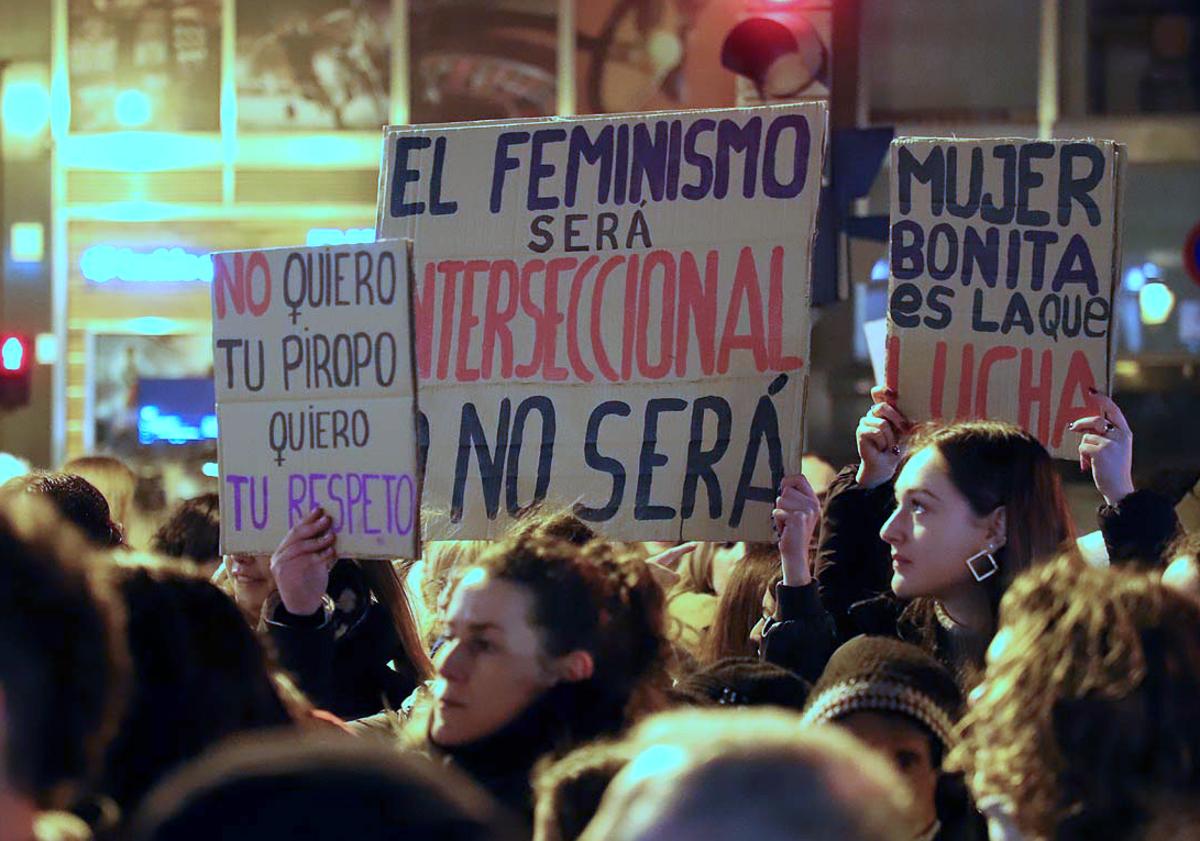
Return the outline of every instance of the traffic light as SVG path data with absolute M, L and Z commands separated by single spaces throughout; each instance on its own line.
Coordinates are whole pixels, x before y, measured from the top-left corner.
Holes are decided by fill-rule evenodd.
M 0 334 L 0 409 L 12 409 L 22 407 L 29 403 L 33 362 L 31 343 L 26 336 L 15 334 Z
M 803 99 L 827 99 L 830 93 L 832 70 L 832 9 L 829 0 L 748 0 L 744 5 L 742 18 L 727 35 L 721 50 L 721 65 L 738 75 L 738 105 L 748 105 Z

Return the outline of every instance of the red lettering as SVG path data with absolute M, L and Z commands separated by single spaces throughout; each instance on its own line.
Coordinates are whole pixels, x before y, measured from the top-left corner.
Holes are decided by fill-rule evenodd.
M 767 370 L 769 361 L 764 343 L 763 310 L 763 302 L 752 249 L 748 246 L 742 248 L 739 256 L 721 341 L 718 353 L 717 371 L 723 374 L 728 372 L 730 353 L 736 349 L 747 349 L 752 351 L 756 368 L 759 372 Z M 747 307 L 749 320 L 749 333 L 736 332 L 742 307 Z
M 683 377 L 687 373 L 690 330 L 695 329 L 701 371 L 706 375 L 711 375 L 714 371 L 717 306 L 717 294 L 719 279 L 719 253 L 714 249 L 707 253 L 703 286 L 701 282 L 697 262 L 693 252 L 683 251 L 680 256 L 679 279 L 679 321 L 677 333 L 676 364 L 676 376 Z
M 498 340 L 500 347 L 500 376 L 506 379 L 512 377 L 513 359 L 513 336 L 508 324 L 516 313 L 518 305 L 518 268 L 513 260 L 506 259 L 493 262 L 490 268 L 488 280 L 486 310 L 483 325 L 481 375 L 486 381 L 492 377 L 495 348 Z M 503 278 L 507 278 L 508 299 L 503 308 L 499 306 Z
M 471 332 L 480 322 L 474 311 L 474 289 L 476 273 L 488 271 L 489 263 L 484 260 L 472 260 L 466 263 L 463 275 L 462 301 L 459 322 L 455 374 L 455 380 L 462 382 L 477 381 L 480 377 L 480 370 L 467 367 L 468 356 L 471 348 Z
M 216 316 L 219 321 L 226 316 L 227 309 L 226 296 L 230 298 L 236 313 L 242 314 L 245 309 L 244 277 L 241 270 L 242 264 L 242 254 L 234 254 L 235 268 L 233 278 L 230 277 L 225 257 L 221 255 L 214 256 L 214 295 Z
M 991 369 L 995 364 L 1018 357 L 1018 349 L 1012 346 L 998 346 L 987 349 L 980 360 L 978 378 L 976 387 L 975 416 L 979 418 L 987 418 L 988 389 Z
M 543 315 L 542 310 L 537 307 L 532 299 L 531 286 L 531 276 L 536 272 L 544 271 L 546 263 L 539 259 L 534 259 L 525 263 L 522 267 L 520 289 L 521 308 L 533 318 L 535 327 L 534 332 L 534 341 L 529 362 L 517 365 L 515 369 L 515 376 L 525 378 L 535 375 L 542 362 L 542 332 L 540 325 Z
M 242 253 L 234 253 L 234 270 L 231 278 L 228 266 L 223 256 L 214 257 L 214 279 L 213 283 L 216 318 L 221 321 L 227 314 L 227 297 L 232 304 L 236 314 L 241 315 L 245 313 L 248 305 L 251 314 L 256 317 L 262 316 L 269 306 L 272 294 L 270 269 L 266 256 L 260 252 L 252 252 L 248 256 Z M 254 281 L 256 270 L 262 274 L 262 293 L 259 301 L 254 298 Z
M 802 367 L 803 361 L 799 356 L 783 356 L 783 320 L 784 301 L 783 280 L 784 274 L 783 267 L 785 252 L 783 246 L 777 246 L 771 251 L 770 268 L 768 314 L 768 345 L 771 370 L 782 371 L 796 370 Z
M 885 368 L 885 386 L 898 393 L 899 370 L 900 364 L 900 338 L 894 335 L 886 337 Z
M 626 381 L 630 380 L 632 373 L 633 346 L 635 335 L 634 329 L 636 322 L 636 305 L 640 256 L 634 253 L 629 259 L 626 273 L 624 323 L 621 369 L 621 378 Z
M 1030 348 L 1022 348 L 1021 353 L 1021 360 L 1018 390 L 1018 425 L 1032 432 L 1031 415 L 1033 404 L 1038 404 L 1038 419 L 1036 437 L 1042 442 L 1049 441 L 1053 377 L 1053 351 L 1047 348 L 1041 352 L 1039 378 L 1035 385 L 1033 378 L 1034 351 Z
M 601 268 L 597 276 L 595 286 L 593 287 L 590 332 L 593 352 L 599 372 L 608 380 L 614 382 L 619 379 L 618 373 L 612 366 L 604 346 L 602 308 L 604 287 L 610 273 L 617 269 L 626 259 L 621 256 L 615 256 L 608 259 Z
M 672 365 L 671 348 L 674 343 L 676 284 L 676 267 L 674 257 L 666 250 L 657 250 L 648 255 L 644 263 L 639 291 L 637 322 L 637 358 L 639 374 L 650 379 L 660 379 L 668 373 Z M 649 321 L 651 309 L 650 302 L 651 287 L 654 281 L 654 270 L 660 266 L 663 270 L 661 295 L 662 303 L 661 318 L 657 330 L 659 338 L 659 362 L 651 365 L 649 361 L 650 328 Z
M 958 402 L 955 418 L 957 420 L 971 418 L 971 408 L 972 386 L 974 375 L 974 346 L 970 342 L 962 347 Z
M 579 349 L 579 333 L 578 326 L 580 301 L 585 279 L 599 261 L 599 257 L 593 255 L 588 257 L 576 272 L 572 281 L 567 314 L 567 349 L 568 359 L 577 378 L 583 382 L 593 382 L 594 375 L 588 370 Z M 593 312 L 593 323 L 598 315 Z
M 260 252 L 254 252 L 249 255 L 249 263 L 246 273 L 246 297 L 251 313 L 256 317 L 262 316 L 269 306 L 271 297 L 271 278 L 269 265 L 266 256 Z M 261 300 L 256 302 L 253 295 L 254 289 L 254 274 L 256 269 L 261 270 L 263 282 Z
M 565 381 L 569 373 L 567 369 L 557 365 L 557 340 L 560 326 L 564 320 L 564 315 L 559 311 L 557 294 L 559 274 L 574 268 L 578 263 L 577 258 L 556 258 L 551 260 L 547 267 L 544 300 L 543 318 L 541 326 L 545 333 L 545 340 L 542 345 L 543 351 L 543 376 L 546 381 Z
M 945 341 L 938 341 L 935 346 L 935 350 L 932 375 L 932 383 L 930 399 L 930 416 L 937 421 L 943 418 L 944 396 L 948 349 Z M 899 336 L 888 337 L 889 350 L 888 362 L 890 370 L 891 364 L 891 348 L 893 341 L 898 349 Z
M 1091 396 L 1089 390 L 1096 388 L 1095 378 L 1086 355 L 1082 350 L 1076 350 L 1071 355 L 1069 365 L 1056 415 L 1051 446 L 1056 449 L 1061 445 L 1064 429 L 1073 421 L 1086 416 L 1100 414 L 1100 409 Z M 1074 398 L 1077 394 L 1083 399 L 1077 404 Z
M 465 265 L 463 261 L 447 260 L 438 263 L 438 269 L 443 276 L 443 287 L 441 329 L 439 341 L 437 376 L 439 380 L 447 380 L 453 329 L 453 321 L 456 293 L 457 277 Z

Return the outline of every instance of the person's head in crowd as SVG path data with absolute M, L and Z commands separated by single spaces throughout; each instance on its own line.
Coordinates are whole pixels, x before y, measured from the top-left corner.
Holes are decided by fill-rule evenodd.
M 576 841 L 595 815 L 605 791 L 614 777 L 629 761 L 629 747 L 625 742 L 597 741 L 576 749 L 556 760 L 540 763 L 533 775 L 535 810 L 533 840 L 538 841 Z
M 993 632 L 1000 599 L 1015 577 L 1038 561 L 1050 559 L 1074 533 L 1061 483 L 1047 450 L 1030 434 L 1008 423 L 974 420 L 918 430 L 908 444 L 895 481 L 896 508 L 881 530 L 881 538 L 892 547 L 893 568 L 892 589 L 902 600 L 928 596 L 955 622 L 987 635 Z
M 914 820 L 912 837 L 926 837 L 940 820 L 943 824 L 960 822 L 968 809 L 962 797 L 955 802 L 952 793 L 961 793 L 961 788 L 941 774 L 943 758 L 955 744 L 954 727 L 961 710 L 962 696 L 953 674 L 935 658 L 917 646 L 890 638 L 861 636 L 848 641 L 835 652 L 809 696 L 804 716 L 805 724 L 836 723 L 889 759 L 910 787 L 914 798 Z
M 1162 583 L 1194 598 L 1200 601 L 1200 533 L 1190 533 L 1180 537 L 1172 547 L 1168 554 L 1170 561 L 1162 573 Z
M 220 521 L 219 494 L 207 493 L 178 503 L 167 519 L 153 536 L 150 548 L 158 554 L 179 560 L 193 567 L 202 575 L 211 576 L 220 564 Z
M 804 708 L 810 688 L 804 680 L 789 670 L 754 657 L 733 657 L 706 665 L 680 679 L 672 689 L 672 697 L 681 703 L 699 706 L 771 706 L 800 711 Z
M 422 606 L 420 621 L 422 636 L 427 648 L 431 648 L 439 632 L 438 617 L 446 607 L 448 586 L 457 571 L 473 563 L 490 545 L 487 541 L 441 540 L 424 542 L 424 556 L 421 562 L 419 589 Z
M 864 750 L 851 737 L 832 728 L 803 728 L 798 715 L 777 710 L 677 710 L 648 719 L 629 736 L 633 756 L 607 789 L 597 815 L 580 838 L 584 841 L 744 841 L 908 841 L 907 827 L 911 801 L 907 788 L 884 759 Z
M 117 590 L 125 605 L 127 642 L 133 671 L 127 707 L 119 728 L 108 749 L 97 791 L 112 798 L 127 815 L 160 777 L 225 737 L 248 730 L 288 725 L 293 721 L 273 682 L 263 646 L 228 597 L 208 581 L 150 559 L 135 562 L 123 561 L 115 571 Z
M 445 640 L 436 657 L 435 710 L 429 734 L 437 745 L 452 746 L 478 741 L 511 723 L 554 688 L 575 686 L 605 721 L 574 722 L 594 735 L 619 728 L 647 679 L 658 678 L 664 655 L 662 596 L 642 562 L 626 562 L 601 540 L 581 546 L 536 532 L 497 543 L 454 582 L 445 619 Z
M 355 841 L 511 841 L 513 837 L 506 818 L 486 795 L 448 767 L 439 767 L 418 756 L 402 754 L 385 745 L 347 738 L 301 740 L 281 734 L 231 740 L 165 780 L 146 800 L 133 823 L 129 841 L 289 841 L 302 838 L 351 839 Z
M 701 646 L 699 659 L 708 664 L 727 658 L 757 655 L 762 632 L 756 640 L 752 638 L 752 632 L 766 614 L 764 600 L 773 583 L 780 575 L 778 547 L 769 543 L 747 543 L 745 555 L 735 566 L 719 599 L 715 616 Z
M 0 512 L 0 813 L 0 825 L 11 830 L 16 822 L 10 807 L 22 802 L 41 808 L 61 808 L 74 799 L 83 784 L 93 776 L 120 713 L 127 667 L 120 606 L 109 585 L 105 561 L 72 529 L 63 528 L 55 511 L 43 500 L 22 495 L 6 500 Z
M 692 593 L 719 596 L 723 589 L 737 562 L 744 555 L 744 546 L 737 542 L 700 542 L 695 549 L 686 556 L 679 567 L 679 579 L 671 593 L 672 598 L 677 594 Z
M 66 473 L 33 473 L 10 480 L 0 490 L 0 496 L 10 496 L 23 493 L 43 497 L 55 507 L 62 518 L 75 526 L 95 546 L 104 550 L 124 546 L 124 536 L 120 524 L 113 519 L 106 498 L 96 487 L 79 475 Z
M 1092 568 L 1067 555 L 1029 571 L 1015 582 L 1003 599 L 1000 628 L 989 649 L 987 671 L 962 720 L 963 739 L 949 761 L 962 770 L 979 804 L 991 813 L 998 811 L 1029 836 L 1060 839 L 1127 838 L 1150 817 L 1161 798 L 1200 799 L 1200 604 L 1162 584 L 1156 574 Z
M 127 533 L 134 515 L 134 501 L 137 484 L 137 476 L 129 466 L 116 457 L 100 455 L 92 455 L 69 460 L 62 467 L 61 472 L 81 476 L 102 493 L 108 503 L 112 519 L 117 523 L 122 525 L 123 531 Z

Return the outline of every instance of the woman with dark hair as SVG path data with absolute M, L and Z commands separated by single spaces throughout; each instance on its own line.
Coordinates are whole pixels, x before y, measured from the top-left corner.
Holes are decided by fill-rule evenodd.
M 299 687 L 316 705 L 345 719 L 361 718 L 400 704 L 432 671 L 402 582 L 391 561 L 338 559 L 331 518 L 319 507 L 297 522 L 272 555 L 235 555 L 227 557 L 225 570 L 217 579 L 228 588 L 248 623 L 270 638 L 282 666 L 296 677 Z
M 961 723 L 963 738 L 948 763 L 962 771 L 977 800 L 1002 838 L 1039 838 L 1067 841 L 1140 839 L 1142 830 L 1157 821 L 1164 802 L 1197 803 L 1200 793 L 1200 604 L 1162 584 L 1155 573 L 1094 569 L 1067 555 L 1023 574 L 1005 594 L 1000 613 L 1000 628 L 988 651 L 986 672 Z
M 128 706 L 116 735 L 108 748 L 96 791 L 114 799 L 126 816 L 162 776 L 229 735 L 250 730 L 292 724 L 292 719 L 274 684 L 262 646 L 229 599 L 211 583 L 163 566 L 137 563 L 117 567 L 114 577 L 127 614 L 126 636 L 133 668 Z
M 2 492 L 10 494 L 22 492 L 39 496 L 49 501 L 63 518 L 79 529 L 91 544 L 103 549 L 117 548 L 125 545 L 122 527 L 112 519 L 107 500 L 98 489 L 81 476 L 67 473 L 34 473 L 10 479 L 3 487 Z
M 777 546 L 769 543 L 746 543 L 746 555 L 737 563 L 719 600 L 715 617 L 701 645 L 699 661 L 703 664 L 710 664 L 727 658 L 755 656 L 759 653 L 757 644 L 751 634 L 762 617 L 765 597 L 779 576 L 779 563 Z
M 620 556 L 611 545 L 597 539 L 580 546 L 535 528 L 495 545 L 454 581 L 445 618 L 444 638 L 435 655 L 436 676 L 427 695 L 413 699 L 403 733 L 409 743 L 457 765 L 513 810 L 531 817 L 530 772 L 542 756 L 557 756 L 587 741 L 620 732 L 628 723 L 663 705 L 667 645 L 663 635 L 664 609 L 662 593 L 643 561 Z
M 1034 437 L 1014 426 L 990 421 L 967 421 L 913 432 L 907 420 L 878 392 L 879 401 L 857 429 L 861 465 L 843 471 L 824 504 L 814 580 L 798 539 L 781 541 L 784 581 L 777 589 L 777 621 L 765 633 L 764 653 L 768 659 L 797 669 L 814 681 L 837 643 L 862 633 L 897 637 L 922 645 L 968 684 L 980 667 L 993 631 L 1000 597 L 1015 576 L 1038 560 L 1051 557 L 1074 532 L 1061 487 L 1050 456 Z M 788 511 L 802 511 L 810 523 L 818 505 L 814 494 L 781 493 L 775 516 L 777 528 L 787 534 Z
M 219 496 L 215 493 L 207 493 L 180 502 L 152 538 L 151 549 L 157 553 L 192 566 L 202 574 L 210 577 L 220 565 L 220 517 Z

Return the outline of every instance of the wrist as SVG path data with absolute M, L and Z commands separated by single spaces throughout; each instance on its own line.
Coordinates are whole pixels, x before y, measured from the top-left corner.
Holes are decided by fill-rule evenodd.
M 1102 494 L 1105 500 L 1106 504 L 1112 507 L 1119 505 L 1121 501 L 1134 492 L 1134 488 L 1132 482 L 1126 482 L 1115 487 L 1102 490 Z
M 306 596 L 286 595 L 281 592 L 280 597 L 282 605 L 288 613 L 298 617 L 310 617 L 317 613 L 323 606 L 323 594 L 311 598 Z
M 782 566 L 782 583 L 789 587 L 799 587 L 806 586 L 811 583 L 812 577 L 806 559 L 796 562 L 786 558 Z
M 870 470 L 865 463 L 861 463 L 855 475 L 855 483 L 865 489 L 872 489 L 881 485 L 890 478 L 890 474 L 882 476 L 879 470 Z

